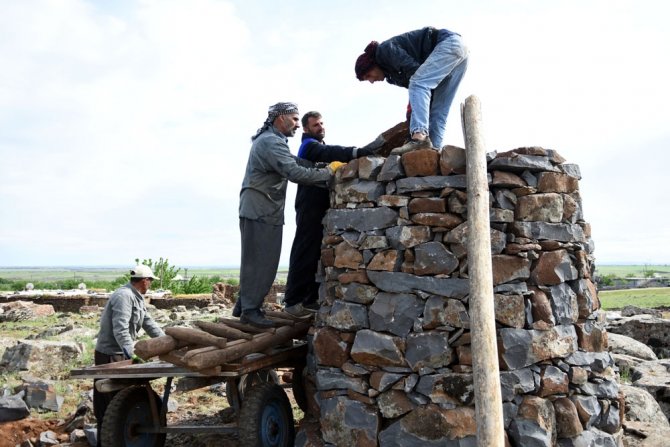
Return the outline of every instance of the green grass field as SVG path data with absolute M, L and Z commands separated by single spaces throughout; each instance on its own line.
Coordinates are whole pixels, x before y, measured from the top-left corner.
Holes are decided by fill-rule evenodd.
M 634 289 L 616 290 L 602 291 L 598 294 L 602 304 L 603 309 L 620 309 L 627 305 L 632 305 L 644 308 L 652 308 L 665 307 L 670 308 L 670 287 L 654 288 Z
M 73 267 L 69 268 L 59 267 L 0 268 L 0 278 L 16 281 L 36 282 L 61 281 L 71 279 L 79 281 L 111 281 L 123 275 L 128 270 L 124 268 L 115 268 Z M 599 295 L 604 309 L 618 309 L 630 304 L 640 307 L 670 307 L 670 287 L 662 288 L 628 289 L 622 290 L 600 291 Z M 606 265 L 597 267 L 598 274 L 603 275 L 613 274 L 620 277 L 635 276 L 643 276 L 645 271 L 654 271 L 670 277 L 670 265 Z M 208 267 L 188 268 L 187 276 L 219 276 L 223 278 L 239 278 L 239 269 Z M 284 266 L 277 274 L 278 281 L 285 282 L 287 270 Z
M 13 281 L 38 282 L 54 282 L 67 280 L 86 281 L 112 281 L 122 276 L 128 272 L 128 268 L 106 267 L 28 267 L 22 268 L 10 267 L 0 267 L 0 278 Z M 218 276 L 224 279 L 233 278 L 239 278 L 239 269 L 208 267 L 189 267 L 181 269 L 180 274 L 190 277 L 195 275 L 209 277 Z M 288 271 L 287 267 L 280 267 L 276 279 L 285 281 Z
M 614 275 L 622 278 L 631 277 L 644 277 L 647 272 L 654 272 L 666 277 L 670 277 L 670 265 L 600 265 L 596 264 L 596 274 L 601 276 L 608 275 Z

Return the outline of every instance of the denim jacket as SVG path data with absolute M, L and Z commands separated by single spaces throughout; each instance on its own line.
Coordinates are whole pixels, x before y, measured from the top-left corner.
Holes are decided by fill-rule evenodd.
M 425 61 L 438 43 L 455 33 L 445 29 L 437 29 L 430 26 L 419 30 L 412 31 L 396 36 L 380 43 L 375 54 L 375 61 L 385 74 L 386 81 L 391 84 L 408 88 L 411 77 Z
M 284 212 L 287 184 L 288 180 L 299 184 L 314 185 L 326 188 L 331 178 L 330 170 L 326 169 L 314 169 L 312 163 L 294 156 L 290 152 L 287 138 L 273 126 L 262 133 L 253 141 L 250 152 L 240 194 L 239 216 L 273 225 L 284 225 Z
M 157 337 L 165 334 L 147 312 L 143 296 L 129 283 L 118 289 L 110 296 L 101 316 L 100 329 L 95 350 L 107 355 L 123 354 L 125 349 L 127 355 L 132 355 L 134 350 L 134 341 L 138 336 L 139 330 L 143 328 L 151 337 Z

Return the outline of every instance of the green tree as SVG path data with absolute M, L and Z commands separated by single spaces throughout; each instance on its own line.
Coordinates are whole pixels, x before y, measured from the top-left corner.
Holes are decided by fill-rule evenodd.
M 167 289 L 171 288 L 174 278 L 178 275 L 181 270 L 182 269 L 170 264 L 167 258 L 160 257 L 155 263 L 151 258 L 142 260 L 141 264 L 145 265 L 151 268 L 154 275 L 160 278 L 158 282 L 158 288 L 163 289 Z M 139 258 L 135 259 L 136 264 L 140 264 Z

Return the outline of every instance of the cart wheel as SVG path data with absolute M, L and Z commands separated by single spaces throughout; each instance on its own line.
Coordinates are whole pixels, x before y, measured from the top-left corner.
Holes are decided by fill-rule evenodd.
M 293 415 L 288 397 L 279 385 L 268 383 L 263 383 L 253 387 L 248 391 L 247 396 L 242 405 L 239 416 L 239 447 L 284 447 L 293 446 L 295 433 Z
M 102 444 L 106 447 L 164 447 L 166 434 L 162 433 L 138 433 L 134 430 L 140 425 L 149 426 L 153 425 L 151 406 L 147 389 L 143 386 L 133 386 L 119 391 L 110 403 L 103 419 L 101 438 Z M 151 394 L 154 399 L 159 410 L 162 404 L 161 400 L 152 389 Z M 165 426 L 166 422 L 164 417 L 160 422 L 160 426 Z
M 306 367 L 304 363 L 299 365 L 294 368 L 293 377 L 291 384 L 293 396 L 298 406 L 304 413 L 308 413 L 309 409 L 306 390 L 305 385 L 305 372 Z
M 233 386 L 237 386 L 240 404 L 245 398 L 245 396 L 252 387 L 259 384 L 264 383 L 279 384 L 279 377 L 274 369 L 264 369 L 240 376 L 239 378 L 226 380 L 226 397 L 230 406 L 239 411 L 239 406 L 232 397 L 233 395 L 231 388 Z

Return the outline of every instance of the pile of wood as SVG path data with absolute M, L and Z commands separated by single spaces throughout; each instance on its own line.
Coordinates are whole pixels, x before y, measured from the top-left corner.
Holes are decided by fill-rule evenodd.
M 216 374 L 221 371 L 221 366 L 239 361 L 244 357 L 253 353 L 261 353 L 275 347 L 281 346 L 295 339 L 300 339 L 306 336 L 312 323 L 312 319 L 300 319 L 284 312 L 266 311 L 266 317 L 275 323 L 276 327 L 264 329 L 241 323 L 238 319 L 220 318 L 215 322 L 195 321 L 197 328 L 171 327 L 165 329 L 166 336 L 138 341 L 135 346 L 135 354 L 145 360 L 158 356 L 162 360 L 206 374 Z

